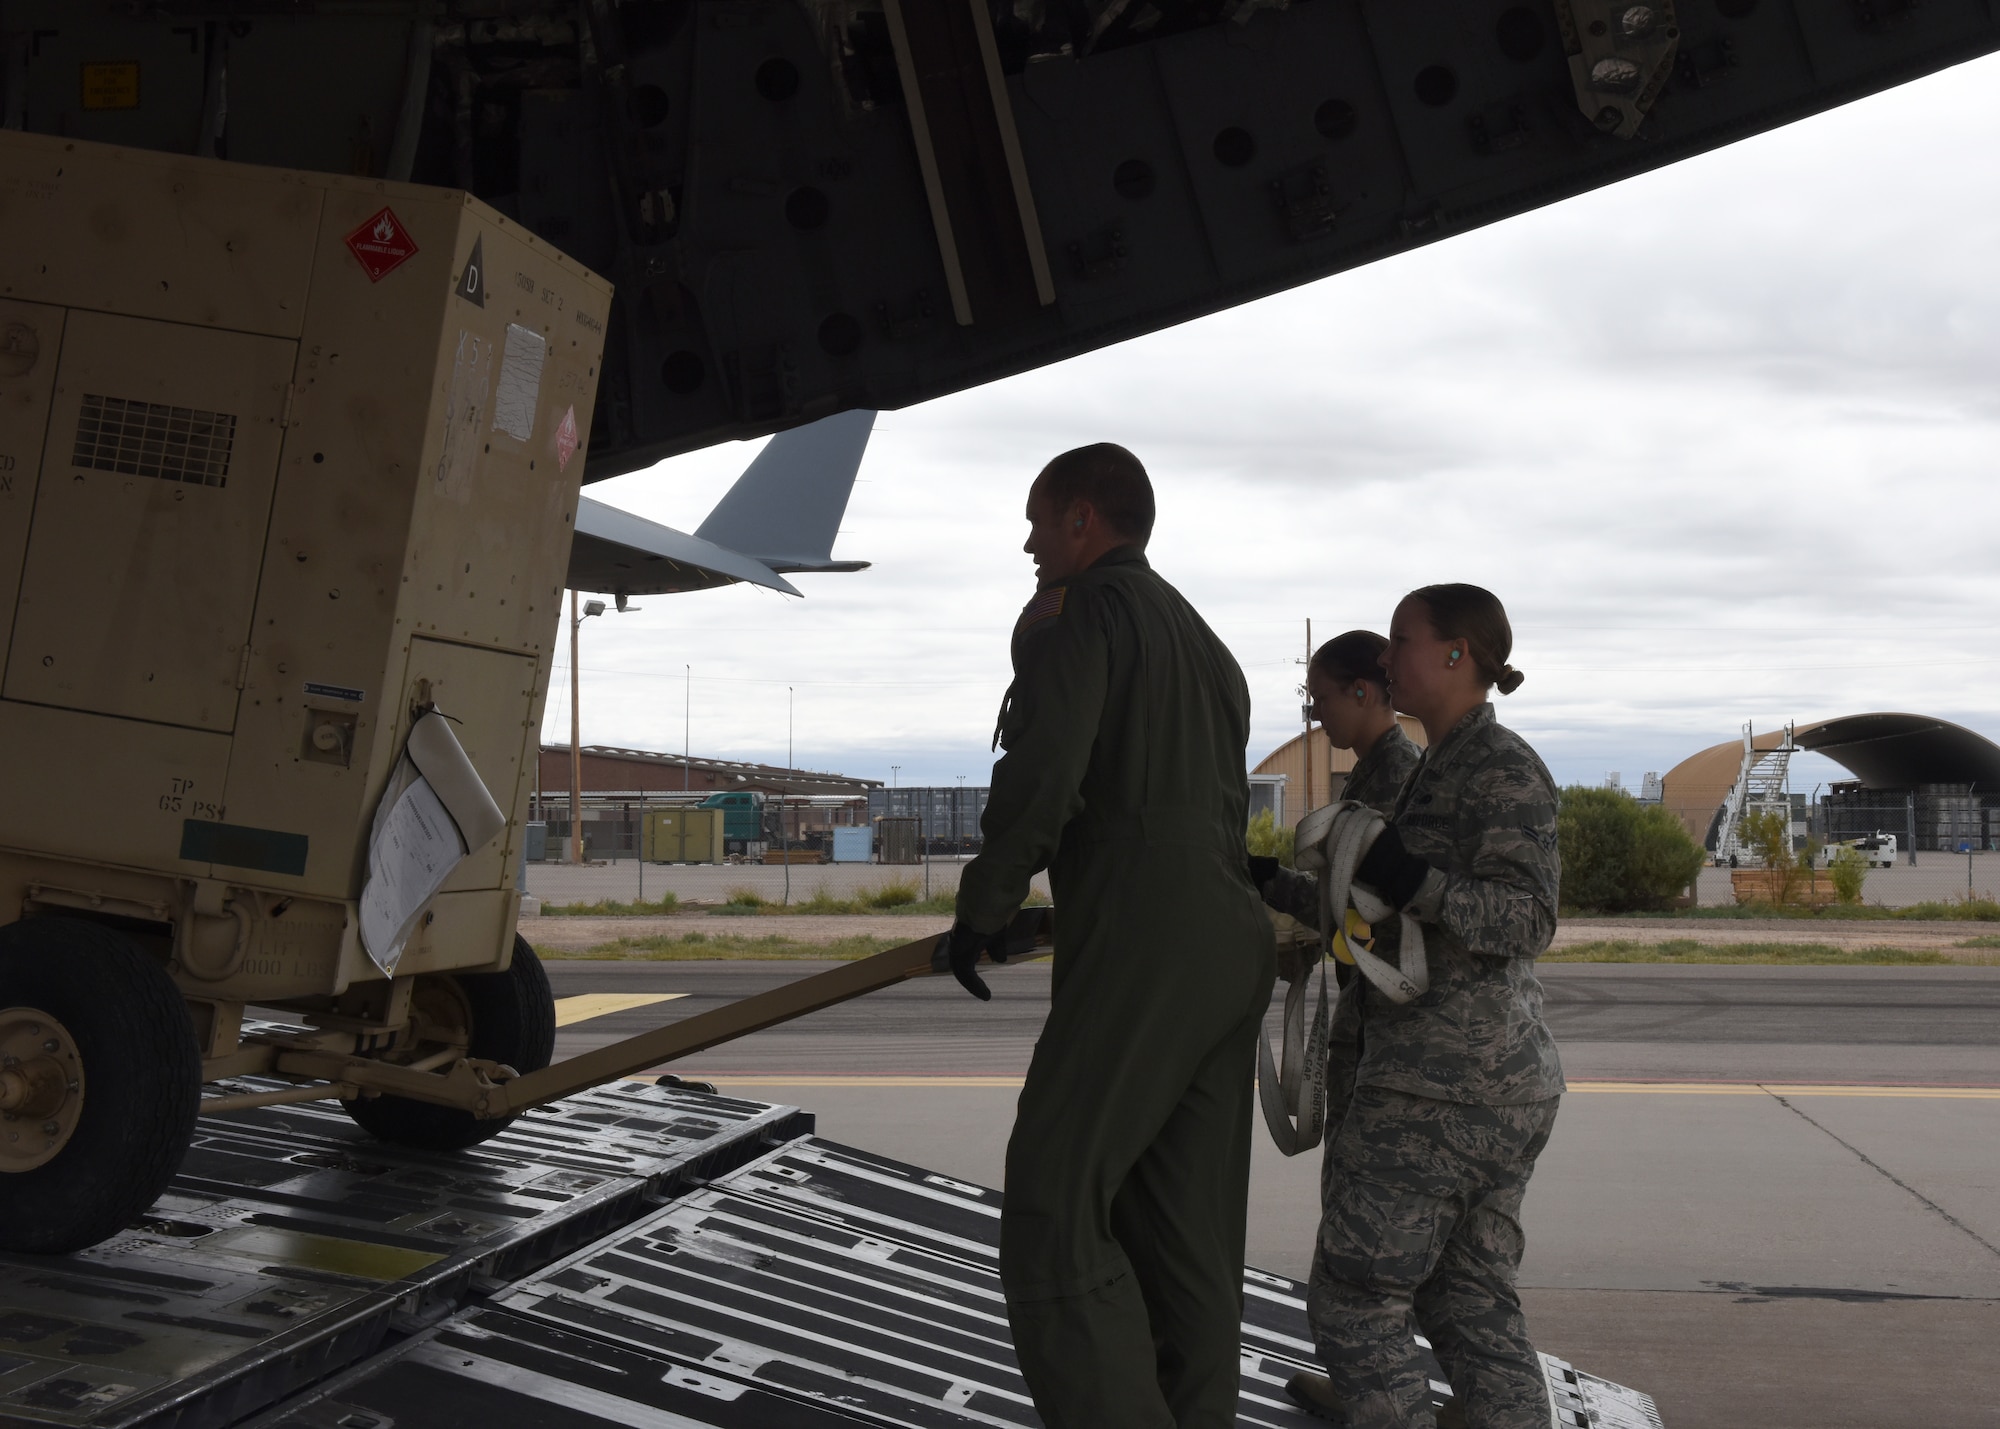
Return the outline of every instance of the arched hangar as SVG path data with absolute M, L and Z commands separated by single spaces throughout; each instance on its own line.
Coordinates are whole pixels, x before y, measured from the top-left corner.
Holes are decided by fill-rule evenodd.
M 1796 748 L 1827 755 L 1856 777 L 1832 784 L 1811 812 L 1815 831 L 1827 839 L 1844 839 L 1881 831 L 1896 834 L 1916 849 L 1955 850 L 1967 842 L 1980 849 L 2000 847 L 2000 744 L 1954 722 L 1912 713 L 1880 712 L 1853 715 L 1794 726 Z M 1743 745 L 1740 739 L 1714 745 L 1683 760 L 1663 777 L 1663 805 L 1680 817 L 1692 836 L 1711 847 L 1720 812 L 1742 773 Z M 1773 752 L 1783 745 L 1782 729 L 1754 736 L 1754 749 Z

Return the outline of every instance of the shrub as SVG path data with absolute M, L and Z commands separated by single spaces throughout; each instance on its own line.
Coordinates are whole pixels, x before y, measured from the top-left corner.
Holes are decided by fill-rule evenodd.
M 1771 902 L 1781 906 L 1808 900 L 1814 881 L 1812 867 L 1818 844 L 1810 841 L 1803 854 L 1793 849 L 1789 811 L 1765 808 L 1747 812 L 1740 825 L 1740 838 L 1753 852 L 1768 874 L 1768 890 Z
M 918 886 L 912 881 L 894 881 L 863 893 L 861 898 L 869 907 L 877 909 L 891 909 L 917 902 L 920 896 Z
M 826 883 L 823 881 L 816 885 L 810 897 L 791 905 L 792 910 L 799 913 L 828 914 L 843 914 L 857 911 L 851 901 L 838 898 L 833 894 Z
M 1253 856 L 1275 857 L 1283 867 L 1290 868 L 1293 864 L 1295 834 L 1293 829 L 1276 827 L 1272 812 L 1265 808 L 1250 819 L 1246 835 L 1248 853 Z
M 1705 856 L 1674 815 L 1656 805 L 1642 805 L 1620 790 L 1571 787 L 1561 792 L 1558 816 L 1558 837 L 1562 868 L 1560 900 L 1563 907 L 1580 911 L 1614 913 L 1664 910 L 1680 897 L 1695 877 Z
M 1843 904 L 1859 904 L 1862 899 L 1862 891 L 1867 869 L 1866 862 L 1859 851 L 1851 846 L 1841 846 L 1828 862 L 1829 874 L 1839 900 Z

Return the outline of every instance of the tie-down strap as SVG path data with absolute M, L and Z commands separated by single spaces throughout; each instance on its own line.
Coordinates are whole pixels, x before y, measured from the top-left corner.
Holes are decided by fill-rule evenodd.
M 1378 811 L 1357 801 L 1343 801 L 1309 813 L 1300 821 L 1295 838 L 1295 866 L 1318 874 L 1321 947 L 1316 1008 L 1310 1034 L 1304 1026 L 1307 976 L 1293 982 L 1287 992 L 1283 1020 L 1283 1068 L 1276 1066 L 1267 1039 L 1259 1036 L 1259 1095 L 1261 1108 L 1275 1144 L 1288 1157 L 1319 1145 L 1326 1123 L 1327 1046 L 1331 1017 L 1327 987 L 1327 956 L 1342 939 L 1358 972 L 1395 1004 L 1406 1003 L 1428 990 L 1428 969 L 1421 925 L 1409 912 L 1392 909 L 1373 889 L 1354 881 L 1355 871 L 1387 823 Z M 1401 918 L 1398 965 L 1376 956 L 1360 938 L 1349 936 L 1348 909 L 1373 926 L 1395 913 Z

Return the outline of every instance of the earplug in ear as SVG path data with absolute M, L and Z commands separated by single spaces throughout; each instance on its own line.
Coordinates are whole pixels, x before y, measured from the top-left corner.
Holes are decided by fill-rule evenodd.
M 1455 649 L 1450 652 L 1448 659 L 1448 664 L 1455 665 L 1461 657 L 1461 651 Z

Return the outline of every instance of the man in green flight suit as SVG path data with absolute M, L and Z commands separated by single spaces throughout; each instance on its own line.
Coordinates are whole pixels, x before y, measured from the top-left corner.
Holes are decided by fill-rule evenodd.
M 1020 1365 L 1037 1408 L 1049 1429 L 1223 1429 L 1236 1421 L 1255 1038 L 1274 983 L 1274 934 L 1246 871 L 1248 692 L 1238 664 L 1186 600 L 1146 563 L 1155 500 L 1143 466 L 1123 447 L 1104 443 L 1059 455 L 1037 477 L 1026 504 L 1039 585 L 1012 633 L 1013 678 L 995 736 L 1006 752 L 994 768 L 981 854 L 964 869 L 948 948 L 953 970 L 975 996 L 989 996 L 974 967 L 982 952 L 1005 955 L 998 936 L 1046 867 L 1057 903 L 1052 1006 L 1023 1087 L 1007 1157 L 999 1266 Z

